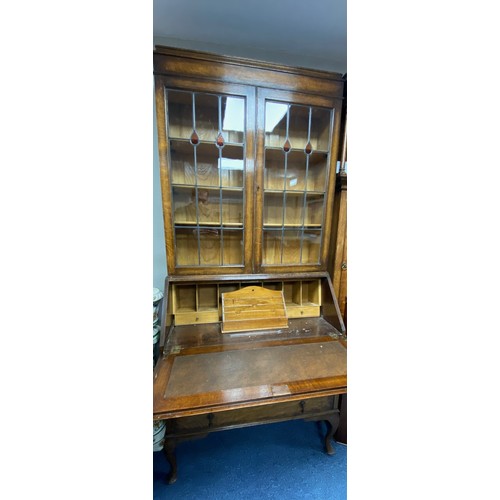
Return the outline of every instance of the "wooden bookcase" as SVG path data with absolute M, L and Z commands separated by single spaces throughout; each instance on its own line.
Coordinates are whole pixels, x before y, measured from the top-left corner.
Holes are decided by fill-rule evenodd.
M 161 339 L 162 353 L 154 372 L 154 421 L 166 420 L 165 451 L 171 465 L 170 482 L 176 479 L 174 448 L 179 440 L 231 427 L 298 418 L 325 420 L 330 426 L 324 443 L 329 454 L 333 452 L 330 440 L 338 421 L 338 397 L 347 391 L 345 330 L 330 275 L 336 164 L 339 150 L 344 82 L 342 75 L 166 47 L 155 47 L 154 68 L 160 168 L 168 276 L 166 280 Z M 256 297 L 269 297 L 282 305 L 279 320 L 271 316 L 268 322 L 288 326 L 279 329 L 267 328 L 240 332 L 238 325 L 254 323 L 239 320 L 253 315 L 238 302 L 224 333 L 221 329 L 223 297 L 233 291 L 232 297 L 246 296 L 238 291 L 248 287 Z

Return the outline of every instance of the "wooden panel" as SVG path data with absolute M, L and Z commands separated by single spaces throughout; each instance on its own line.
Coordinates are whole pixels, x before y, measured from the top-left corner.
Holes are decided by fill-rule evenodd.
M 279 403 L 272 405 L 252 407 L 225 411 L 202 415 L 198 415 L 169 420 L 167 424 L 167 434 L 177 434 L 191 432 L 208 432 L 222 428 L 228 428 L 280 420 L 298 418 L 307 418 L 307 416 L 330 411 L 334 409 L 333 404 L 334 396 L 327 396 L 325 397 Z
M 178 410 L 210 404 L 233 402 L 291 394 L 290 385 L 294 384 L 307 386 L 310 381 L 325 379 L 332 380 L 338 377 L 338 385 L 345 385 L 346 375 L 346 349 L 338 342 L 332 342 L 253 349 L 237 350 L 191 355 L 175 356 L 169 381 L 165 389 L 162 406 L 164 410 Z
M 237 291 L 222 294 L 222 332 L 240 332 L 250 330 L 264 330 L 274 328 L 287 328 L 288 324 L 285 306 L 282 291 L 276 291 L 267 289 L 257 286 L 249 286 Z
M 286 310 L 287 308 L 287 314 L 289 318 L 312 317 L 316 317 L 320 316 L 320 306 L 307 306 L 303 305 L 297 306 L 291 305 L 287 305 Z
M 262 347 L 287 343 L 322 342 L 340 337 L 340 332 L 321 317 L 314 318 L 303 318 L 289 319 L 289 329 L 253 332 L 231 335 L 221 333 L 220 323 L 212 324 L 178 326 L 170 332 L 168 348 L 187 354 L 199 352 L 206 352 L 225 351 L 240 348 L 248 348 L 249 343 L 256 347 Z
M 344 82 L 340 74 L 319 71 L 299 69 L 282 65 L 268 64 L 241 58 L 216 56 L 212 54 L 182 50 L 157 48 L 154 58 L 154 70 L 156 75 L 183 75 L 187 77 L 207 79 L 222 82 L 260 86 L 266 86 L 278 89 L 296 91 L 320 95 L 343 96 Z
M 176 313 L 175 318 L 175 325 L 184 325 L 210 323 L 219 322 L 219 314 L 218 309 L 211 311 L 197 311 Z

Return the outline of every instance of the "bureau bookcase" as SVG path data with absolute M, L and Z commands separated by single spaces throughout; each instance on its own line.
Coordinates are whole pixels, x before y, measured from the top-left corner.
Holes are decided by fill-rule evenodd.
M 330 424 L 325 443 L 328 452 L 333 452 L 330 440 L 338 420 L 337 397 L 347 391 L 345 329 L 327 269 L 331 258 L 332 217 L 344 83 L 342 75 L 158 46 L 153 53 L 161 185 L 168 275 L 166 279 L 161 338 L 162 352 L 154 372 L 154 421 L 166 423 L 164 448 L 171 466 L 169 481 L 177 479 L 174 449 L 179 440 L 226 428 L 297 418 L 324 420 Z M 232 334 L 222 330 L 224 297 L 247 297 L 246 290 L 264 297 L 247 305 L 258 309 L 241 310 L 241 304 L 232 312 L 259 324 L 258 328 Z M 255 320 L 268 306 L 267 294 L 284 305 L 286 328 L 274 329 Z

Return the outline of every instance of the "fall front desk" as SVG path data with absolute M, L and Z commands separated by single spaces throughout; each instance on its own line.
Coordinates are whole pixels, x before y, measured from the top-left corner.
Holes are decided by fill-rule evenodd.
M 182 314 L 187 315 L 186 296 L 192 293 L 194 300 L 193 306 L 200 303 L 200 295 L 208 295 L 210 289 L 217 298 L 217 308 L 222 307 L 222 290 L 266 289 L 281 290 L 284 300 L 294 298 L 302 303 L 287 302 L 287 327 L 261 330 L 224 333 L 224 322 L 195 324 L 174 324 L 169 326 L 163 352 L 154 370 L 154 420 L 164 420 L 166 424 L 164 450 L 171 467 L 168 480 L 171 484 L 178 477 L 174 450 L 178 441 L 225 429 L 296 419 L 323 420 L 329 425 L 324 444 L 329 455 L 334 452 L 331 441 L 340 419 L 335 396 L 347 392 L 346 336 L 329 321 L 328 311 L 337 307 L 331 293 L 331 280 L 327 273 L 317 273 L 313 280 L 309 273 L 306 280 L 281 280 L 277 277 L 267 277 L 258 283 L 253 275 L 251 286 L 239 275 L 238 282 L 216 281 L 209 283 L 191 284 L 182 279 L 169 283 L 171 311 L 181 310 L 181 322 L 197 322 L 205 311 L 197 311 L 194 306 L 191 319 L 183 318 Z M 305 311 L 309 313 L 313 306 L 324 314 L 313 317 L 301 317 Z M 320 305 L 303 300 L 316 297 Z
M 159 46 L 154 51 L 155 96 L 161 185 L 168 277 L 164 290 L 164 315 L 162 319 L 162 353 L 154 371 L 154 421 L 165 421 L 164 449 L 171 466 L 169 482 L 176 481 L 175 446 L 179 440 L 230 428 L 301 418 L 327 421 L 326 452 L 334 452 L 330 441 L 338 421 L 338 395 L 347 392 L 345 328 L 328 273 L 335 241 L 334 214 L 336 167 L 339 151 L 345 80 L 341 74 Z M 263 330 L 253 307 L 234 306 L 231 314 L 224 318 L 223 297 L 251 287 L 279 293 L 285 312 L 276 310 L 277 302 L 268 310 L 267 326 Z

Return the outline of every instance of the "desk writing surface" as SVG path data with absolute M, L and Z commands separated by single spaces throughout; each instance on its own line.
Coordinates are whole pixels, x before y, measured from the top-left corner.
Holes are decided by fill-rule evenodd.
M 302 397 L 313 397 L 316 393 L 331 394 L 345 392 L 347 384 L 347 368 L 345 343 L 327 334 L 323 330 L 307 329 L 309 335 L 299 336 L 300 329 L 292 330 L 285 335 L 268 333 L 264 336 L 245 335 L 228 339 L 225 333 L 217 343 L 217 335 L 209 332 L 207 344 L 203 347 L 202 342 L 193 340 L 193 329 L 183 327 L 185 332 L 190 332 L 187 343 L 181 349 L 182 339 L 174 340 L 176 347 L 160 361 L 155 371 L 154 398 L 154 413 L 174 415 L 211 409 L 235 407 L 242 404 L 264 404 L 279 399 Z M 304 320 L 294 323 L 303 326 Z

